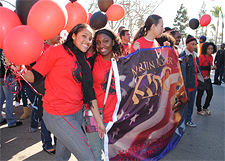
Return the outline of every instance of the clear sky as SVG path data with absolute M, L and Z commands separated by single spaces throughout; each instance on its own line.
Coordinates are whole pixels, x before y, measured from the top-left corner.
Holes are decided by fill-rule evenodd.
M 173 28 L 173 25 L 174 19 L 178 10 L 180 7 L 182 3 L 186 9 L 187 8 L 189 18 L 195 18 L 199 19 L 199 18 L 198 14 L 200 10 L 204 0 L 163 0 L 164 1 L 157 7 L 154 13 L 159 15 L 163 17 L 164 22 L 164 26 Z M 207 13 L 211 15 L 210 10 L 214 9 L 213 8 L 213 6 L 221 6 L 224 12 L 224 16 L 225 14 L 225 0 L 205 0 L 206 5 Z M 13 10 L 16 9 L 5 2 L 2 1 L 2 2 L 4 6 Z M 187 31 L 189 33 L 193 35 L 194 36 L 195 35 L 195 31 L 189 28 Z M 16 0 L 5 0 L 15 5 Z M 213 16 L 212 19 L 211 23 L 214 23 L 216 27 L 216 20 Z M 63 2 L 62 1 L 66 3 L 70 1 L 68 0 L 56 0 L 61 2 Z M 219 33 L 223 32 L 222 31 L 222 29 L 221 24 L 220 22 Z M 160 3 L 162 0 L 159 0 L 156 2 Z M 78 0 L 81 2 L 82 2 L 82 0 Z M 225 32 L 224 35 L 225 37 Z
M 181 4 L 187 9 L 188 15 L 190 19 L 194 18 L 199 19 L 199 15 L 198 14 L 200 10 L 204 0 L 164 0 L 160 5 L 155 11 L 154 13 L 156 13 L 162 16 L 162 18 L 163 16 L 164 26 L 173 28 L 174 17 L 175 19 L 177 12 L 177 10 L 180 8 Z M 206 13 L 210 15 L 211 15 L 210 9 L 212 11 L 214 6 L 218 6 L 222 7 L 224 15 L 225 17 L 225 0 L 205 0 L 207 12 Z M 196 31 L 189 28 L 187 31 L 189 33 L 193 35 L 194 36 Z M 211 23 L 214 23 L 216 27 L 217 20 L 213 17 L 211 17 L 212 19 Z M 219 32 L 220 34 L 222 31 L 222 23 L 220 23 Z M 208 30 L 210 30 L 209 27 Z M 159 3 L 161 2 L 160 0 Z M 224 35 L 225 37 L 225 32 Z

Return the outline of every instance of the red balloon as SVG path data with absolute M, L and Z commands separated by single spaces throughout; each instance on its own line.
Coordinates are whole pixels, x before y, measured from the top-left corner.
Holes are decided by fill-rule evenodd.
M 7 8 L 3 7 L 0 7 L 0 46 L 1 50 L 3 47 L 3 43 L 6 36 L 9 31 L 15 27 L 21 25 L 21 22 L 19 18 L 16 13 Z
M 89 12 L 88 15 L 88 19 L 86 23 L 89 25 L 90 19 L 92 15 L 93 14 Z
M 68 14 L 68 22 L 66 28 L 67 32 L 70 32 L 73 27 L 80 23 L 86 23 L 88 19 L 88 14 L 85 8 L 78 2 L 72 2 L 74 3 L 68 2 L 70 3 L 67 3 L 65 7 L 66 7 Z
M 44 47 L 44 43 L 43 39 L 41 35 L 37 30 L 32 27 L 26 25 L 22 25 L 14 28 L 8 33 L 4 41 L 3 46 L 3 50 L 5 55 L 8 60 L 14 64 L 19 65 L 27 65 L 32 63 L 37 60 L 40 56 L 42 52 Z
M 203 27 L 208 25 L 211 21 L 211 16 L 207 14 L 205 14 L 201 16 L 200 21 L 200 25 Z
M 122 5 L 118 4 L 114 4 L 112 5 L 108 8 L 106 12 L 106 17 L 107 15 L 108 20 L 113 21 L 117 21 L 124 17 L 125 13 L 124 7 Z
M 34 28 L 38 31 L 39 31 L 45 41 L 52 38 L 58 35 L 64 28 L 68 18 L 67 16 L 67 12 L 65 8 L 66 7 L 61 6 L 56 2 L 52 0 L 39 0 L 33 5 L 29 12 L 27 21 L 27 25 L 28 25 Z

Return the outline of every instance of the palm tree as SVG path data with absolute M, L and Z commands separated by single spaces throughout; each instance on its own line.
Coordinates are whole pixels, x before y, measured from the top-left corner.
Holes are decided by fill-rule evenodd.
M 222 20 L 222 33 L 221 37 L 222 35 L 221 41 L 223 44 L 223 37 L 224 23 L 224 16 L 222 10 L 222 8 L 220 8 L 220 12 Z
M 214 24 L 210 24 L 210 26 L 213 31 L 211 31 L 209 32 L 213 35 L 212 36 L 214 39 L 215 41 L 215 37 L 214 33 L 216 32 L 216 28 Z
M 216 34 L 215 39 L 216 37 L 215 41 L 215 44 L 217 44 L 217 40 L 218 32 L 219 23 L 220 13 L 221 7 L 218 6 L 214 7 L 216 6 L 212 7 L 215 9 L 210 11 L 215 18 L 217 18 L 217 23 Z

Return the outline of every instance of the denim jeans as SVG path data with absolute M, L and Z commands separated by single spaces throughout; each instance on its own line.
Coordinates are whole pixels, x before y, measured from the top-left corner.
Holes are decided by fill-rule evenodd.
M 4 78 L 0 78 L 1 85 L 0 86 L 0 111 L 1 113 L 2 109 L 5 99 L 6 101 L 6 105 L 5 109 L 7 124 L 8 122 L 8 127 L 13 126 L 17 121 L 13 113 L 13 103 L 14 95 L 15 94 L 11 93 L 15 91 L 15 85 L 14 83 L 9 85 L 6 85 L 14 81 L 14 78 L 11 74 L 7 76 L 6 79 L 7 84 L 4 83 Z M 3 121 L 3 118 L 1 114 L 0 117 L 0 121 Z
M 86 117 L 85 115 L 84 120 L 82 125 L 85 132 L 86 137 L 87 135 L 88 142 L 90 146 L 94 153 L 96 161 L 104 161 L 104 158 L 102 158 L 102 155 L 104 151 L 104 139 L 101 139 L 98 134 L 98 132 L 87 133 L 85 126 L 86 125 L 90 125 L 90 118 L 89 120 L 87 116 Z M 105 127 L 107 126 L 107 123 L 104 123 Z
M 52 143 L 51 132 L 47 130 L 47 129 L 43 120 L 41 120 L 41 137 L 43 150 L 44 149 L 46 150 L 53 149 Z M 39 121 L 38 111 L 38 107 L 35 106 L 33 102 L 32 107 L 34 108 L 32 109 L 31 122 L 30 127 L 34 129 L 37 129 L 39 124 L 40 119 Z M 54 137 L 54 141 L 56 145 L 56 137 Z M 38 97 L 37 99 L 39 99 Z
M 20 86 L 21 86 L 18 82 L 17 85 L 17 91 L 18 91 L 20 92 L 16 93 L 15 97 L 15 101 L 20 103 L 21 97 L 21 93 Z
M 197 88 L 193 91 L 192 92 L 188 92 L 188 101 L 189 99 L 188 104 L 187 117 L 186 122 L 191 121 L 192 121 L 192 117 L 194 105 L 195 99 Z
M 43 119 L 48 130 L 52 132 L 56 137 L 57 139 L 55 160 L 66 161 L 70 159 L 71 153 L 80 161 L 94 161 L 94 155 L 89 146 L 87 142 L 87 140 L 81 127 L 82 126 L 83 116 L 82 109 L 76 113 L 69 115 L 59 116 L 61 115 L 52 115 L 43 110 Z
M 52 143 L 51 132 L 47 130 L 47 129 L 43 120 L 41 120 L 41 137 L 43 150 L 44 149 L 46 150 L 53 149 Z M 56 138 L 54 135 L 54 143 L 56 144 L 57 139 Z
M 38 127 L 39 121 L 38 114 L 38 110 L 34 108 L 36 107 L 32 105 L 33 107 L 31 117 L 31 122 L 30 127 L 33 128 L 37 129 Z
M 21 91 L 23 106 L 24 107 L 28 107 L 28 103 L 27 96 L 32 104 L 33 102 L 34 96 L 33 92 L 31 88 L 25 81 L 21 81 L 22 88 Z

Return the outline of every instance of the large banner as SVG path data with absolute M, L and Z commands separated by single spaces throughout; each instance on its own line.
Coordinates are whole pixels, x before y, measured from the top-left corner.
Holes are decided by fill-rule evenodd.
M 187 101 L 187 97 L 181 72 L 180 67 L 176 53 L 169 47 L 159 47 L 161 48 L 147 49 L 142 49 L 130 54 L 125 57 L 119 59 L 117 63 L 113 65 L 114 74 L 118 100 L 115 112 L 114 113 L 114 121 L 109 123 L 106 129 L 108 134 L 105 138 L 105 150 L 106 160 L 131 161 L 154 160 L 158 160 L 165 156 L 172 148 L 174 148 L 184 133 L 185 127 L 185 108 L 183 108 Z

